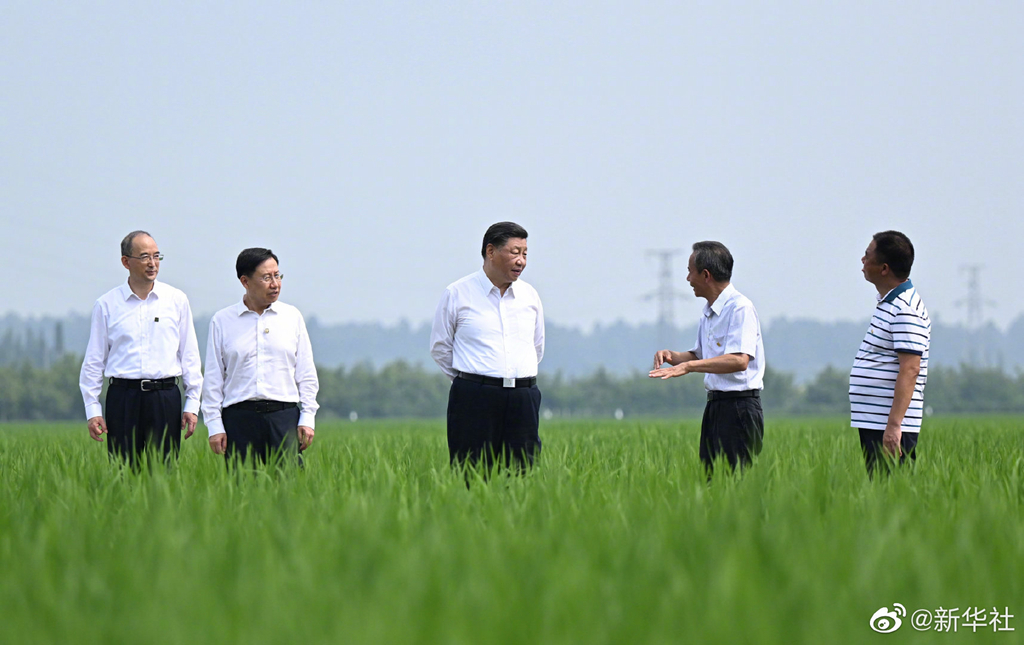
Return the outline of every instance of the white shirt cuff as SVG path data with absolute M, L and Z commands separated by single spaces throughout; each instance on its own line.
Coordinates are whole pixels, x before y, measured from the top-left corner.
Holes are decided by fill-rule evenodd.
M 225 430 L 223 424 L 222 419 L 218 418 L 207 421 L 204 418 L 204 421 L 207 425 L 209 432 L 209 436 L 212 437 L 219 434 L 225 434 Z
M 298 423 L 299 426 L 305 426 L 310 428 L 315 429 L 315 413 L 301 412 L 300 417 Z
M 184 407 L 183 412 L 186 413 L 199 414 L 200 408 L 200 400 L 198 399 L 187 398 Z
M 102 416 L 103 412 L 102 406 L 100 403 L 88 404 L 85 409 L 86 413 L 86 420 L 91 419 L 98 416 Z

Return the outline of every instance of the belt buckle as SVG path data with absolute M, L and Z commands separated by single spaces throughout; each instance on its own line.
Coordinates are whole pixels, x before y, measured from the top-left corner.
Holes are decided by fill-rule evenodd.
M 151 385 L 154 381 L 147 379 L 141 379 L 140 382 L 140 390 L 144 392 L 153 391 L 153 390 L 147 388 L 147 384 Z
M 516 380 L 515 378 L 503 378 L 503 388 L 515 388 Z

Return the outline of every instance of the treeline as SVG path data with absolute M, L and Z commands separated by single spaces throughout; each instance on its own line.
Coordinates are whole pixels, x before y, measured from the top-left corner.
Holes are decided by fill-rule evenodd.
M 600 368 L 589 376 L 570 378 L 561 373 L 540 375 L 544 417 L 683 416 L 700 415 L 706 399 L 700 374 L 658 382 L 639 372 L 620 377 Z M 321 418 L 346 418 L 443 417 L 446 411 L 449 381 L 434 368 L 396 360 L 377 370 L 367 363 L 347 368 L 319 368 Z M 83 420 L 84 414 L 78 383 L 81 358 L 66 354 L 44 369 L 25 362 L 20 365 L 0 367 L 0 421 L 27 420 Z M 934 367 L 930 370 L 925 403 L 936 413 L 1024 413 L 1024 374 L 1010 375 L 997 368 Z M 848 372 L 829 367 L 805 384 L 797 384 L 791 374 L 770 370 L 766 374 L 763 401 L 767 414 L 794 415 L 827 415 L 848 413 Z

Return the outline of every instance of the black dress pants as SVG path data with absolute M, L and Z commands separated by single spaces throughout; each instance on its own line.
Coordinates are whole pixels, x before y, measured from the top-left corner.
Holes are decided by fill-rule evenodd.
M 738 464 L 742 467 L 751 465 L 753 457 L 759 454 L 763 446 L 764 423 L 760 397 L 746 397 L 707 401 L 702 421 L 699 452 L 700 458 L 709 477 L 712 473 L 714 460 L 722 455 L 726 457 L 731 468 L 735 469 Z
M 533 465 L 535 457 L 541 450 L 541 442 L 538 434 L 541 393 L 537 386 L 511 388 L 474 382 L 458 377 L 451 384 L 447 413 L 447 433 L 450 463 L 477 465 L 489 470 L 498 458 L 503 465 L 515 464 L 518 470 Z
M 271 412 L 264 412 L 244 408 L 242 404 L 237 404 L 222 409 L 222 419 L 227 437 L 227 445 L 225 455 L 228 465 L 236 456 L 240 461 L 248 458 L 265 464 L 271 458 L 280 459 L 282 463 L 298 463 L 301 467 L 302 461 L 299 451 L 298 435 L 297 431 L 300 411 L 296 405 Z
M 108 430 L 107 447 L 109 455 L 126 460 L 133 469 L 138 469 L 140 456 L 147 450 L 167 461 L 178 456 L 181 439 L 182 403 L 181 391 L 176 387 L 170 389 L 143 391 L 137 386 L 124 385 L 114 381 L 108 389 L 105 402 L 105 418 Z
M 884 430 L 858 429 L 862 448 L 869 476 L 873 477 L 877 469 L 884 474 L 889 474 L 889 456 L 885 454 L 882 442 Z M 901 432 L 901 446 L 902 454 L 899 459 L 899 465 L 907 464 L 908 457 L 912 462 L 916 462 L 916 446 L 918 442 L 919 433 Z

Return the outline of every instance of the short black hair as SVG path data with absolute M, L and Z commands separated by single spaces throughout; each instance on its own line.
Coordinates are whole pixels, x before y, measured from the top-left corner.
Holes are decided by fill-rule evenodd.
M 245 249 L 240 252 L 236 261 L 236 271 L 238 279 L 243 276 L 252 277 L 256 269 L 264 262 L 273 258 L 275 262 L 279 262 L 278 258 L 270 249 L 255 247 Z
M 527 231 L 521 226 L 513 222 L 505 222 L 494 223 L 486 230 L 483 240 L 481 251 L 482 257 L 486 258 L 486 249 L 489 244 L 497 248 L 501 248 L 507 243 L 509 239 L 517 238 L 527 239 L 528 235 Z
M 135 238 L 144 235 L 153 238 L 148 232 L 141 230 L 135 230 L 126 235 L 122 240 L 120 245 L 121 255 L 125 257 L 131 257 L 133 252 L 133 244 Z
M 713 279 L 717 282 L 728 282 L 731 278 L 734 262 L 732 255 L 725 245 L 716 241 L 702 241 L 693 244 L 692 249 L 694 253 L 694 265 L 698 272 L 708 271 Z
M 891 230 L 874 234 L 875 250 L 876 259 L 879 264 L 887 264 L 894 275 L 901 280 L 907 279 L 910 275 L 915 255 L 913 244 L 906 235 L 897 231 Z

